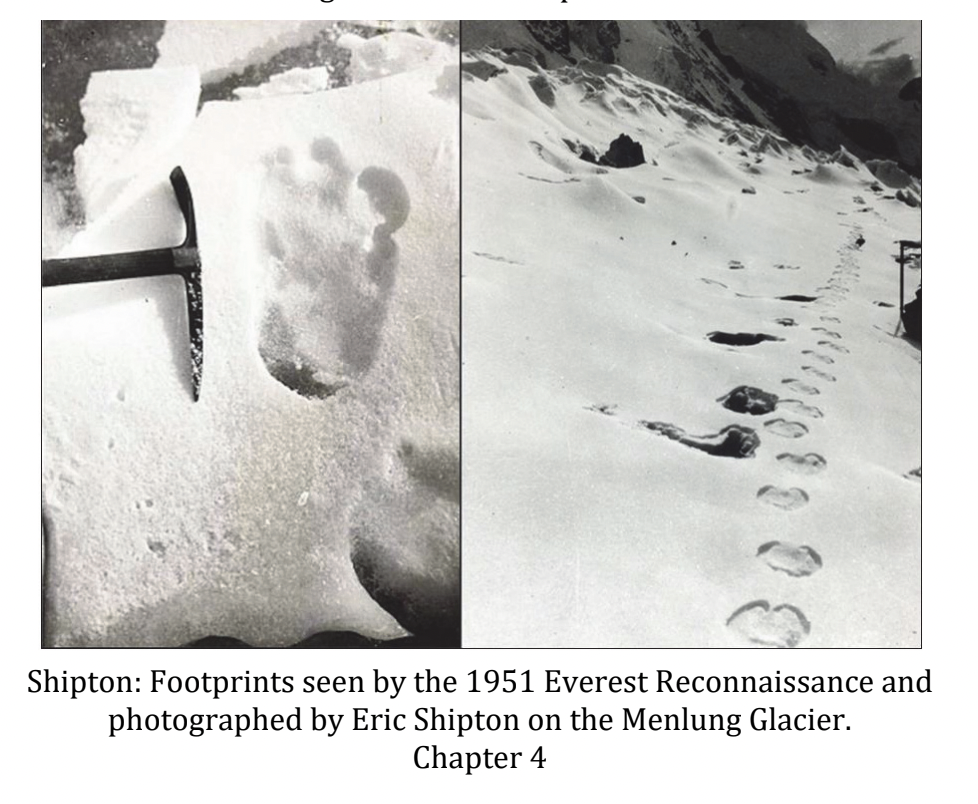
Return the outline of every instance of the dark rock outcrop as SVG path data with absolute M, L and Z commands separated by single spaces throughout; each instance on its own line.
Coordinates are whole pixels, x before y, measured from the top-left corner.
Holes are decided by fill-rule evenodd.
M 610 167 L 621 168 L 634 167 L 646 163 L 642 145 L 623 133 L 612 142 L 608 150 L 599 160 L 599 164 Z

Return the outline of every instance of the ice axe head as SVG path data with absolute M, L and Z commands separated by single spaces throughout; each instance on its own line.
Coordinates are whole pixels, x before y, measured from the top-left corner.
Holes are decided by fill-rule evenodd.
M 203 361 L 203 307 L 201 269 L 193 202 L 188 181 L 181 167 L 176 166 L 170 174 L 170 180 L 179 206 L 184 217 L 186 234 L 181 245 L 171 248 L 42 261 L 42 286 L 104 281 L 176 274 L 183 278 L 186 291 L 191 363 L 192 392 L 194 401 L 199 400 Z

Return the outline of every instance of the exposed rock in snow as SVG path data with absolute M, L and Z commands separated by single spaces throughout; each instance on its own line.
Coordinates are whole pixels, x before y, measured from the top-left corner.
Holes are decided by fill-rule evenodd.
M 316 92 L 329 88 L 330 82 L 330 75 L 327 66 L 320 66 L 308 68 L 295 68 L 272 76 L 269 81 L 257 87 L 240 87 L 234 90 L 235 95 L 242 99 L 253 99 L 283 94 Z
M 612 141 L 608 149 L 599 160 L 600 164 L 618 168 L 634 167 L 646 163 L 642 145 L 624 133 Z
M 875 177 L 888 187 L 896 189 L 900 189 L 908 187 L 915 183 L 915 180 L 895 163 L 888 160 L 869 160 L 865 164 Z

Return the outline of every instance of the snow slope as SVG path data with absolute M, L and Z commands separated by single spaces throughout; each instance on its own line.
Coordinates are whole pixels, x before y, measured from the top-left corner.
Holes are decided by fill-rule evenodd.
M 801 143 L 834 150 L 840 143 L 861 157 L 894 159 L 919 177 L 921 157 L 921 106 L 898 99 L 900 86 L 875 82 L 839 69 L 831 55 L 798 21 L 690 21 L 668 20 L 505 21 L 466 21 L 463 33 L 464 46 L 469 50 L 488 46 L 527 54 L 549 69 L 586 60 L 621 66 L 635 75 L 665 87 L 717 113 L 767 127 Z
M 587 62 L 546 72 L 518 54 L 463 53 L 463 412 L 464 632 L 466 645 L 579 646 L 914 646 L 920 641 L 920 351 L 896 335 L 898 280 L 895 239 L 920 237 L 920 210 L 898 200 L 863 164 L 841 151 L 835 159 L 703 109 L 618 67 Z M 600 155 L 621 132 L 642 143 L 647 164 L 627 169 L 603 168 L 577 158 L 585 146 Z M 726 408 L 721 401 L 728 397 L 754 403 L 756 415 Z M 919 271 L 907 270 L 910 293 L 919 283 Z
M 72 255 L 173 245 L 183 238 L 182 221 L 166 178 L 174 165 L 181 164 L 192 186 L 203 267 L 204 367 L 200 402 L 191 401 L 184 293 L 180 281 L 171 277 L 46 288 L 43 292 L 43 511 L 48 540 L 48 639 L 56 646 L 171 646 L 212 635 L 234 637 L 256 645 L 289 645 L 319 631 L 354 632 L 373 639 L 390 639 L 410 632 L 432 640 L 449 638 L 458 615 L 458 356 L 458 94 L 444 74 L 458 55 L 444 45 L 440 57 L 412 65 L 397 51 L 400 73 L 339 90 L 206 105 L 179 143 L 162 154 L 147 154 L 140 170 L 102 217 L 68 247 Z M 138 125 L 115 103 L 116 123 Z

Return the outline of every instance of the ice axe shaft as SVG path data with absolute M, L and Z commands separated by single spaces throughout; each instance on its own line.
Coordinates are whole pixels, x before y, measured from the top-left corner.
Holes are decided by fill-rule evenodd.
M 178 165 L 170 174 L 170 180 L 186 224 L 186 235 L 183 243 L 177 247 L 63 259 L 43 260 L 41 265 L 42 287 L 69 284 L 108 281 L 166 275 L 178 275 L 183 278 L 187 297 L 193 395 L 194 402 L 199 399 L 203 359 L 203 311 L 200 255 L 198 249 L 193 202 L 186 176 Z

